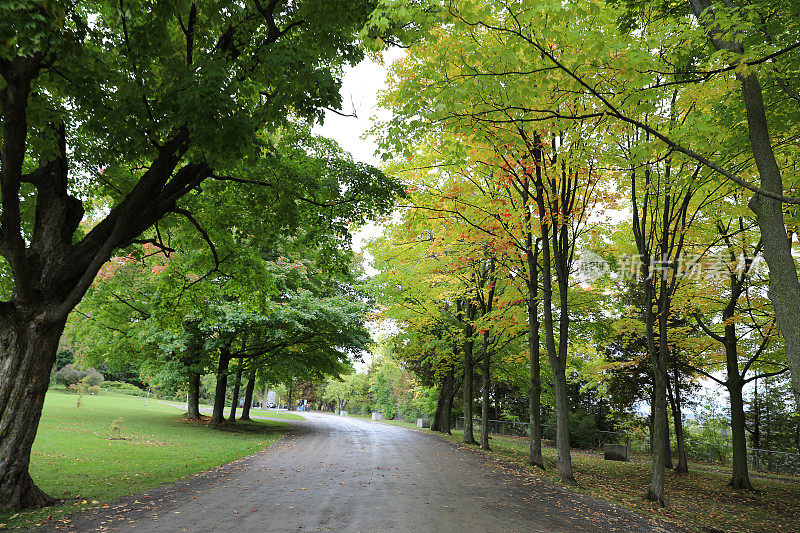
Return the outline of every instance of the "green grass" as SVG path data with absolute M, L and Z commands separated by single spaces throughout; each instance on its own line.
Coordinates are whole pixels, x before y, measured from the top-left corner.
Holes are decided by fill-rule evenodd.
M 575 477 L 579 485 L 575 490 L 616 504 L 653 519 L 678 525 L 692 531 L 779 532 L 800 531 L 800 484 L 797 479 L 784 481 L 751 477 L 757 492 L 737 492 L 727 487 L 730 472 L 690 470 L 688 474 L 677 474 L 668 470 L 666 484 L 667 506 L 662 508 L 645 500 L 644 495 L 650 483 L 651 465 L 647 462 L 623 462 L 605 461 L 599 454 L 585 453 L 574 450 L 572 456 Z M 529 451 L 527 439 L 492 435 L 490 443 L 492 452 L 483 452 L 491 456 L 513 461 L 523 466 L 535 475 L 557 482 L 556 470 L 557 464 L 556 451 L 552 448 L 543 448 L 546 472 L 526 465 Z M 460 442 L 462 431 L 454 431 L 449 440 Z
M 259 409 L 251 409 L 250 417 L 261 417 L 282 419 L 297 420 L 306 420 L 306 418 L 298 414 L 282 411 L 272 410 L 268 409 L 263 411 Z
M 251 419 L 260 417 L 293 420 L 306 420 L 306 418 L 298 414 L 285 411 L 281 411 L 272 409 L 262 410 L 258 408 L 252 408 L 250 412 Z M 201 413 L 208 414 L 212 411 L 212 406 L 205 404 L 200 404 Z M 185 404 L 180 402 L 166 401 L 165 403 L 181 409 L 185 409 Z M 228 406 L 225 412 L 226 418 L 229 413 L 230 407 Z M 241 416 L 241 408 L 237 412 L 237 416 Z
M 31 474 L 36 483 L 49 494 L 69 501 L 47 509 L 17 514 L 0 512 L 0 528 L 27 527 L 37 524 L 51 516 L 55 518 L 82 508 L 101 506 L 122 496 L 138 492 L 244 457 L 264 448 L 280 438 L 287 423 L 275 421 L 254 421 L 220 429 L 209 428 L 205 423 L 184 421 L 181 411 L 151 398 L 145 406 L 145 398 L 109 393 L 98 396 L 83 396 L 80 409 L 75 407 L 77 396 L 54 389 L 48 393 L 31 458 Z M 112 431 L 112 424 L 118 418 L 122 419 L 120 432 Z
M 388 420 L 384 419 L 379 421 L 380 423 L 402 427 L 411 428 L 413 429 L 417 427 L 415 422 L 409 422 L 401 420 Z M 363 415 L 352 414 L 348 414 L 348 418 L 354 418 L 366 420 L 372 420 L 371 416 Z

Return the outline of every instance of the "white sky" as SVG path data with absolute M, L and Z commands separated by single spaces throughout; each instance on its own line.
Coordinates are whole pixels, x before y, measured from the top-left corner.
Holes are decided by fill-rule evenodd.
M 379 167 L 381 162 L 375 155 L 377 146 L 373 139 L 365 136 L 374 119 L 387 120 L 391 115 L 388 111 L 379 109 L 377 104 L 378 93 L 386 88 L 387 67 L 396 59 L 405 54 L 401 48 L 387 50 L 383 55 L 385 64 L 380 64 L 368 59 L 351 68 L 346 69 L 341 90 L 343 112 L 349 114 L 355 111 L 356 117 L 345 117 L 326 111 L 324 124 L 313 127 L 314 133 L 337 141 L 342 148 L 351 154 L 356 161 L 370 164 Z M 367 239 L 380 233 L 380 228 L 370 224 L 354 234 L 353 245 L 355 251 L 361 252 Z

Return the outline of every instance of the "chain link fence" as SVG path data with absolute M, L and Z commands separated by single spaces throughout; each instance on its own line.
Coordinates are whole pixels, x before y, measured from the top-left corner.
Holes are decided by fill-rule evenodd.
M 752 470 L 779 474 L 800 475 L 800 454 L 747 447 L 749 465 Z M 698 462 L 728 466 L 732 465 L 732 445 L 704 442 L 687 437 L 684 444 L 688 460 Z M 627 445 L 631 453 L 651 454 L 651 443 L 649 434 L 639 433 L 596 430 L 597 448 L 602 448 L 604 444 L 620 444 Z M 489 433 L 504 436 L 528 437 L 529 433 L 529 423 L 497 420 L 489 420 Z M 542 425 L 543 437 L 553 440 L 555 435 L 555 427 L 548 425 Z M 464 417 L 455 420 L 454 429 L 464 430 Z M 481 432 L 481 419 L 475 417 L 472 428 L 477 432 Z M 673 442 L 673 454 L 677 453 Z

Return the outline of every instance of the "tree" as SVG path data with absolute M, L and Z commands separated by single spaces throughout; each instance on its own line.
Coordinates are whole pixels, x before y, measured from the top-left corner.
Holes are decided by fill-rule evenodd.
M 29 457 L 59 340 L 67 317 L 114 251 L 129 245 L 170 211 L 186 215 L 180 200 L 208 178 L 247 176 L 247 158 L 259 152 L 258 131 L 285 122 L 288 116 L 317 119 L 326 106 L 339 106 L 338 79 L 341 64 L 357 62 L 363 55 L 353 37 L 370 10 L 369 3 L 255 1 L 251 3 L 162 3 L 155 6 L 126 2 L 73 3 L 69 2 L 21 2 L 5 5 L 0 12 L 0 103 L 2 204 L 0 250 L 10 276 L 5 281 L 6 299 L 0 306 L 0 333 L 5 345 L 0 360 L 0 509 L 17 509 L 45 505 L 55 501 L 35 486 L 28 472 Z M 97 205 L 93 225 L 80 222 Z

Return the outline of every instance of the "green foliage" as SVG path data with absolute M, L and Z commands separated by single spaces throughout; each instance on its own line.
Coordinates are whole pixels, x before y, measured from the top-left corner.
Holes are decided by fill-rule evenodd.
M 61 369 L 65 366 L 69 364 L 73 364 L 75 362 L 74 353 L 72 350 L 60 347 L 56 355 L 56 361 L 53 368 L 57 371 Z
M 375 375 L 371 381 L 370 388 L 374 401 L 374 409 L 382 413 L 385 418 L 389 419 L 393 419 L 396 413 L 397 406 L 395 397 L 387 376 L 382 370 Z
M 103 389 L 128 395 L 143 397 L 147 396 L 147 392 L 132 384 L 124 382 L 110 381 L 105 381 L 102 385 Z

